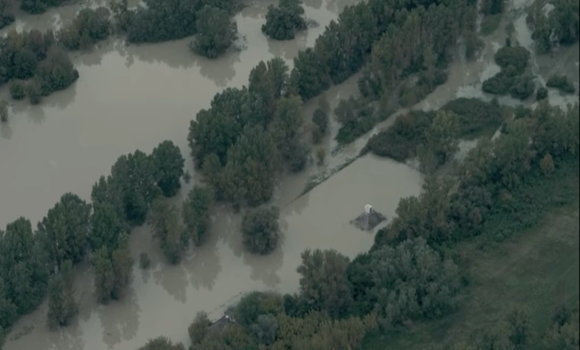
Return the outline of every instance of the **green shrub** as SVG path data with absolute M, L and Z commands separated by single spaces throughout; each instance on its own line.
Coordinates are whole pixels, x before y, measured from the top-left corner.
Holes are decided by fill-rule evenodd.
M 555 88 L 560 90 L 566 93 L 573 93 L 575 92 L 575 88 L 574 86 L 568 79 L 565 75 L 554 75 L 550 77 L 546 83 L 546 86 L 551 88 Z
M 26 86 L 24 82 L 20 81 L 12 81 L 9 88 L 10 90 L 11 97 L 16 100 L 20 100 L 24 98 L 26 95 Z

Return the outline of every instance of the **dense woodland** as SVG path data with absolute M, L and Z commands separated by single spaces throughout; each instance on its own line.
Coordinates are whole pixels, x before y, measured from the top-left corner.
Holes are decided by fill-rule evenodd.
M 179 263 L 188 244 L 203 245 L 209 231 L 209 213 L 215 201 L 224 201 L 245 212 L 241 232 L 246 249 L 255 254 L 266 254 L 277 248 L 281 238 L 277 208 L 258 207 L 271 199 L 278 174 L 283 171 L 302 171 L 311 153 L 300 134 L 305 123 L 301 104 L 365 67 L 359 86 L 364 99 L 342 101 L 335 112 L 343 127 L 339 142 L 348 143 L 388 116 L 389 110 L 418 101 L 446 79 L 445 71 L 458 38 L 467 40 L 466 54 L 477 49 L 478 41 L 474 34 L 475 0 L 374 0 L 345 8 L 337 21 L 332 21 L 313 47 L 300 52 L 292 70 L 279 57 L 260 63 L 251 71 L 247 88 L 228 88 L 214 96 L 209 109 L 200 111 L 190 125 L 188 139 L 193 159 L 205 179 L 194 186 L 181 207 L 168 204 L 164 199 L 175 195 L 181 186 L 185 162 L 177 145 L 165 140 L 149 154 L 139 151 L 119 157 L 108 176 L 102 176 L 92 188 L 90 204 L 74 194 L 66 193 L 34 228 L 23 216 L 0 230 L 0 336 L 19 316 L 31 312 L 48 296 L 47 324 L 52 327 L 66 326 L 78 311 L 73 289 L 73 266 L 89 258 L 94 272 L 95 298 L 102 303 L 122 298 L 134 265 L 128 246 L 132 227 L 148 224 L 169 264 Z M 305 250 L 299 267 L 300 287 L 297 294 L 251 293 L 229 311 L 237 322 L 213 325 L 203 313 L 192 315 L 193 322 L 188 329 L 193 349 L 329 350 L 358 348 L 367 333 L 405 331 L 413 322 L 444 317 L 459 308 L 459 297 L 469 282 L 463 271 L 461 255 L 454 249 L 456 243 L 478 235 L 499 242 L 537 223 L 544 208 L 563 205 L 578 195 L 566 188 L 555 189 L 563 174 L 578 174 L 579 136 L 579 105 L 563 110 L 541 101 L 534 110 L 518 110 L 514 117 L 494 100 L 490 103 L 460 98 L 433 112 L 413 112 L 397 120 L 394 127 L 372 139 L 365 150 L 401 161 L 417 156 L 426 174 L 449 162 L 457 151 L 459 138 L 481 136 L 503 124 L 502 134 L 494 140 L 483 138 L 454 172 L 457 182 L 441 177 L 427 176 L 421 195 L 402 199 L 390 224 L 377 233 L 372 250 L 351 260 L 334 250 Z M 11 33 L 1 41 L 0 61 L 2 82 L 28 80 L 25 85 L 12 84 L 11 91 L 34 98 L 68 86 L 78 75 L 62 49 L 77 50 L 106 38 L 113 29 L 126 32 L 128 42 L 155 42 L 187 37 L 215 24 L 196 17 L 201 10 L 230 26 L 229 18 L 236 4 L 226 1 L 212 2 L 213 9 L 201 1 L 174 0 L 162 2 L 149 0 L 146 8 L 129 10 L 125 1 L 112 6 L 113 22 L 105 9 L 83 10 L 74 22 L 60 33 Z M 472 343 L 458 344 L 454 349 L 514 349 L 534 341 L 545 342 L 547 347 L 578 345 L 578 309 L 564 308 L 555 313 L 553 326 L 534 338 L 527 332 L 528 316 L 525 310 L 515 310 L 495 328 L 480 332 Z M 508 44 L 495 59 L 505 70 L 525 71 L 528 54 Z M 233 40 L 233 28 L 216 37 L 210 35 L 191 44 L 195 50 L 226 50 L 225 38 Z M 319 134 L 327 133 L 330 110 L 322 99 L 313 119 Z M 181 350 L 185 347 L 162 337 L 150 341 L 142 350 Z M 488 1 L 493 14 L 498 1 Z M 378 101 L 378 108 L 369 107 L 369 102 Z M 146 268 L 146 256 L 140 262 Z

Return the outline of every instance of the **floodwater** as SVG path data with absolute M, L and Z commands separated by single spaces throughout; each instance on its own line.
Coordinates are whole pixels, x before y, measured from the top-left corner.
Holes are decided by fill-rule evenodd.
M 88 200 L 92 186 L 100 175 L 107 174 L 117 157 L 138 149 L 148 152 L 162 140 L 171 139 L 180 147 L 184 155 L 189 155 L 186 138 L 189 122 L 201 108 L 207 108 L 214 94 L 228 87 L 240 87 L 246 83 L 249 73 L 258 61 L 280 56 L 290 64 L 299 50 L 312 45 L 328 23 L 347 5 L 357 0 L 305 0 L 306 17 L 318 23 L 292 41 L 278 42 L 267 40 L 260 30 L 269 1 L 254 2 L 235 17 L 244 50 L 231 52 L 219 59 L 211 61 L 192 54 L 187 47 L 188 39 L 154 45 L 126 46 L 119 40 L 110 40 L 99 45 L 93 52 L 75 55 L 74 63 L 80 74 L 79 80 L 67 90 L 48 96 L 40 106 L 29 106 L 27 102 L 12 102 L 8 123 L 0 128 L 0 228 L 22 215 L 34 223 L 41 219 L 64 192 L 72 192 Z M 211 238 L 202 247 L 190 250 L 182 263 L 176 266 L 167 265 L 147 227 L 138 227 L 131 234 L 131 249 L 136 261 L 140 253 L 147 252 L 152 260 L 152 269 L 145 271 L 135 267 L 132 285 L 122 300 L 99 306 L 92 297 L 92 275 L 87 261 L 77 268 L 76 290 L 80 305 L 79 317 L 68 327 L 52 333 L 45 328 L 47 302 L 36 311 L 20 319 L 9 334 L 4 349 L 72 350 L 133 349 L 144 344 L 149 338 L 165 335 L 188 344 L 186 329 L 197 311 L 203 310 L 218 318 L 226 307 L 247 291 L 264 289 L 291 292 L 297 291 L 300 254 L 306 248 L 334 248 L 350 257 L 368 250 L 373 240 L 373 233 L 360 231 L 348 224 L 368 203 L 391 219 L 400 198 L 419 194 L 421 175 L 403 164 L 368 156 L 360 159 L 306 195 L 299 197 L 306 182 L 308 173 L 287 177 L 277 188 L 274 202 L 281 207 L 281 223 L 284 239 L 280 249 L 265 257 L 244 254 L 239 231 L 240 216 L 223 207 L 214 208 Z M 16 23 L 2 31 L 56 28 L 70 21 L 79 8 L 79 4 L 53 9 L 40 16 L 18 14 Z M 352 80 L 326 93 L 332 104 L 357 89 Z M 190 188 L 190 183 L 171 202 L 179 203 Z M 85 2 L 80 6 L 97 6 L 104 2 Z M 193 173 L 191 162 L 187 156 L 186 166 Z M 8 93 L 5 86 L 0 93 L 6 99 Z M 309 171 L 318 171 L 326 167 L 312 167 Z

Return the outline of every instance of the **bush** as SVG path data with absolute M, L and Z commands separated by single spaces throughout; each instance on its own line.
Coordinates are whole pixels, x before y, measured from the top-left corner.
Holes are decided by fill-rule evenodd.
M 20 100 L 24 98 L 26 95 L 26 86 L 24 82 L 20 81 L 12 81 L 9 88 L 10 90 L 11 97 L 16 100 Z
M 243 297 L 234 309 L 234 313 L 236 321 L 243 326 L 248 327 L 257 322 L 259 316 L 261 315 L 270 314 L 275 316 L 284 312 L 284 303 L 281 295 L 274 293 L 252 292 Z
M 526 49 L 520 46 L 504 46 L 497 51 L 494 57 L 496 63 L 500 66 L 502 70 L 506 69 L 509 67 L 514 67 L 517 74 L 522 74 L 527 67 L 531 56 L 530 52 Z
M 237 24 L 231 20 L 229 13 L 224 10 L 206 5 L 203 9 L 198 12 L 196 21 L 197 35 L 195 39 L 190 46 L 194 52 L 209 58 L 216 58 L 225 52 L 230 46 L 235 39 L 237 34 Z
M 242 225 L 243 243 L 247 250 L 253 253 L 260 254 L 267 254 L 273 251 L 277 246 L 280 239 L 280 229 L 278 221 L 279 217 L 279 211 L 277 207 L 255 209 L 244 216 Z
M 342 145 L 350 143 L 354 141 L 359 137 L 363 135 L 373 129 L 373 128 L 379 120 L 379 119 L 375 117 L 373 113 L 374 111 L 372 107 L 368 107 L 356 112 L 356 118 L 349 121 L 340 128 L 338 133 L 335 139 L 338 143 Z
M 322 135 L 325 135 L 328 129 L 329 123 L 329 115 L 320 108 L 318 108 L 314 111 L 312 120 L 314 124 L 316 124 Z
M 491 94 L 500 95 L 504 95 L 508 93 L 514 84 L 516 73 L 515 68 L 511 67 L 507 67 L 509 68 L 501 71 L 492 77 L 484 81 L 482 85 L 482 91 Z
M 548 89 L 545 87 L 541 87 L 537 90 L 536 95 L 536 101 L 540 101 L 548 98 Z
M 63 28 L 58 34 L 60 43 L 69 50 L 88 49 L 97 42 L 105 39 L 109 36 L 111 24 L 109 19 L 110 15 L 110 10 L 105 7 L 99 7 L 95 9 L 86 8 L 81 10 L 71 24 Z
M 295 173 L 302 171 L 305 167 L 307 163 L 309 154 L 310 154 L 310 149 L 306 143 L 302 142 L 298 142 L 292 146 L 291 151 L 288 158 L 288 163 L 291 171 Z
M 516 98 L 521 100 L 525 100 L 533 94 L 535 90 L 535 84 L 532 76 L 528 74 L 525 74 L 521 76 L 514 79 L 514 83 L 510 90 L 510 94 L 512 98 Z
M 457 115 L 459 119 L 460 132 L 460 136 L 465 138 L 474 137 L 488 131 L 494 131 L 500 126 L 504 119 L 502 111 L 498 104 L 490 102 L 489 103 L 476 98 L 459 98 L 449 102 L 441 108 L 450 111 Z
M 560 90 L 566 93 L 573 93 L 575 92 L 575 88 L 574 86 L 568 79 L 565 75 L 554 75 L 550 77 L 546 83 L 546 86 L 551 88 L 555 88 Z
M 207 334 L 208 327 L 212 324 L 208 317 L 208 314 L 202 311 L 197 313 L 195 318 L 191 324 L 188 328 L 188 332 L 193 345 L 201 343 Z
M 363 152 L 370 151 L 377 155 L 384 157 L 388 157 L 401 162 L 415 156 L 417 145 L 425 142 L 425 132 L 430 126 L 435 115 L 433 112 L 413 111 L 405 115 L 399 117 L 391 127 L 372 137 L 369 141 Z
M 294 39 L 296 31 L 306 29 L 306 23 L 302 16 L 304 13 L 301 0 L 281 0 L 278 7 L 269 6 L 266 16 L 266 22 L 261 29 L 264 34 L 276 40 L 289 40 Z

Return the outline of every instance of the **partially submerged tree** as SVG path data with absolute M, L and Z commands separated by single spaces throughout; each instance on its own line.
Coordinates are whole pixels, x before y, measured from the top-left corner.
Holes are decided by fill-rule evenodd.
M 243 241 L 244 245 L 250 252 L 258 254 L 267 254 L 273 251 L 278 245 L 280 238 L 279 215 L 279 211 L 277 207 L 271 207 L 267 208 L 259 208 L 246 214 L 243 219 L 242 227 Z
M 65 326 L 69 324 L 78 311 L 78 305 L 75 299 L 73 284 L 72 264 L 70 260 L 66 260 L 61 266 L 59 272 L 50 277 L 48 288 L 48 308 L 49 306 L 47 317 L 49 327 L 54 328 Z
M 230 15 L 227 11 L 218 8 L 205 5 L 197 14 L 196 26 L 197 30 L 197 35 L 195 39 L 191 44 L 192 50 L 201 55 L 210 58 L 215 58 L 221 55 L 231 46 L 237 35 L 237 24 L 231 20 Z

